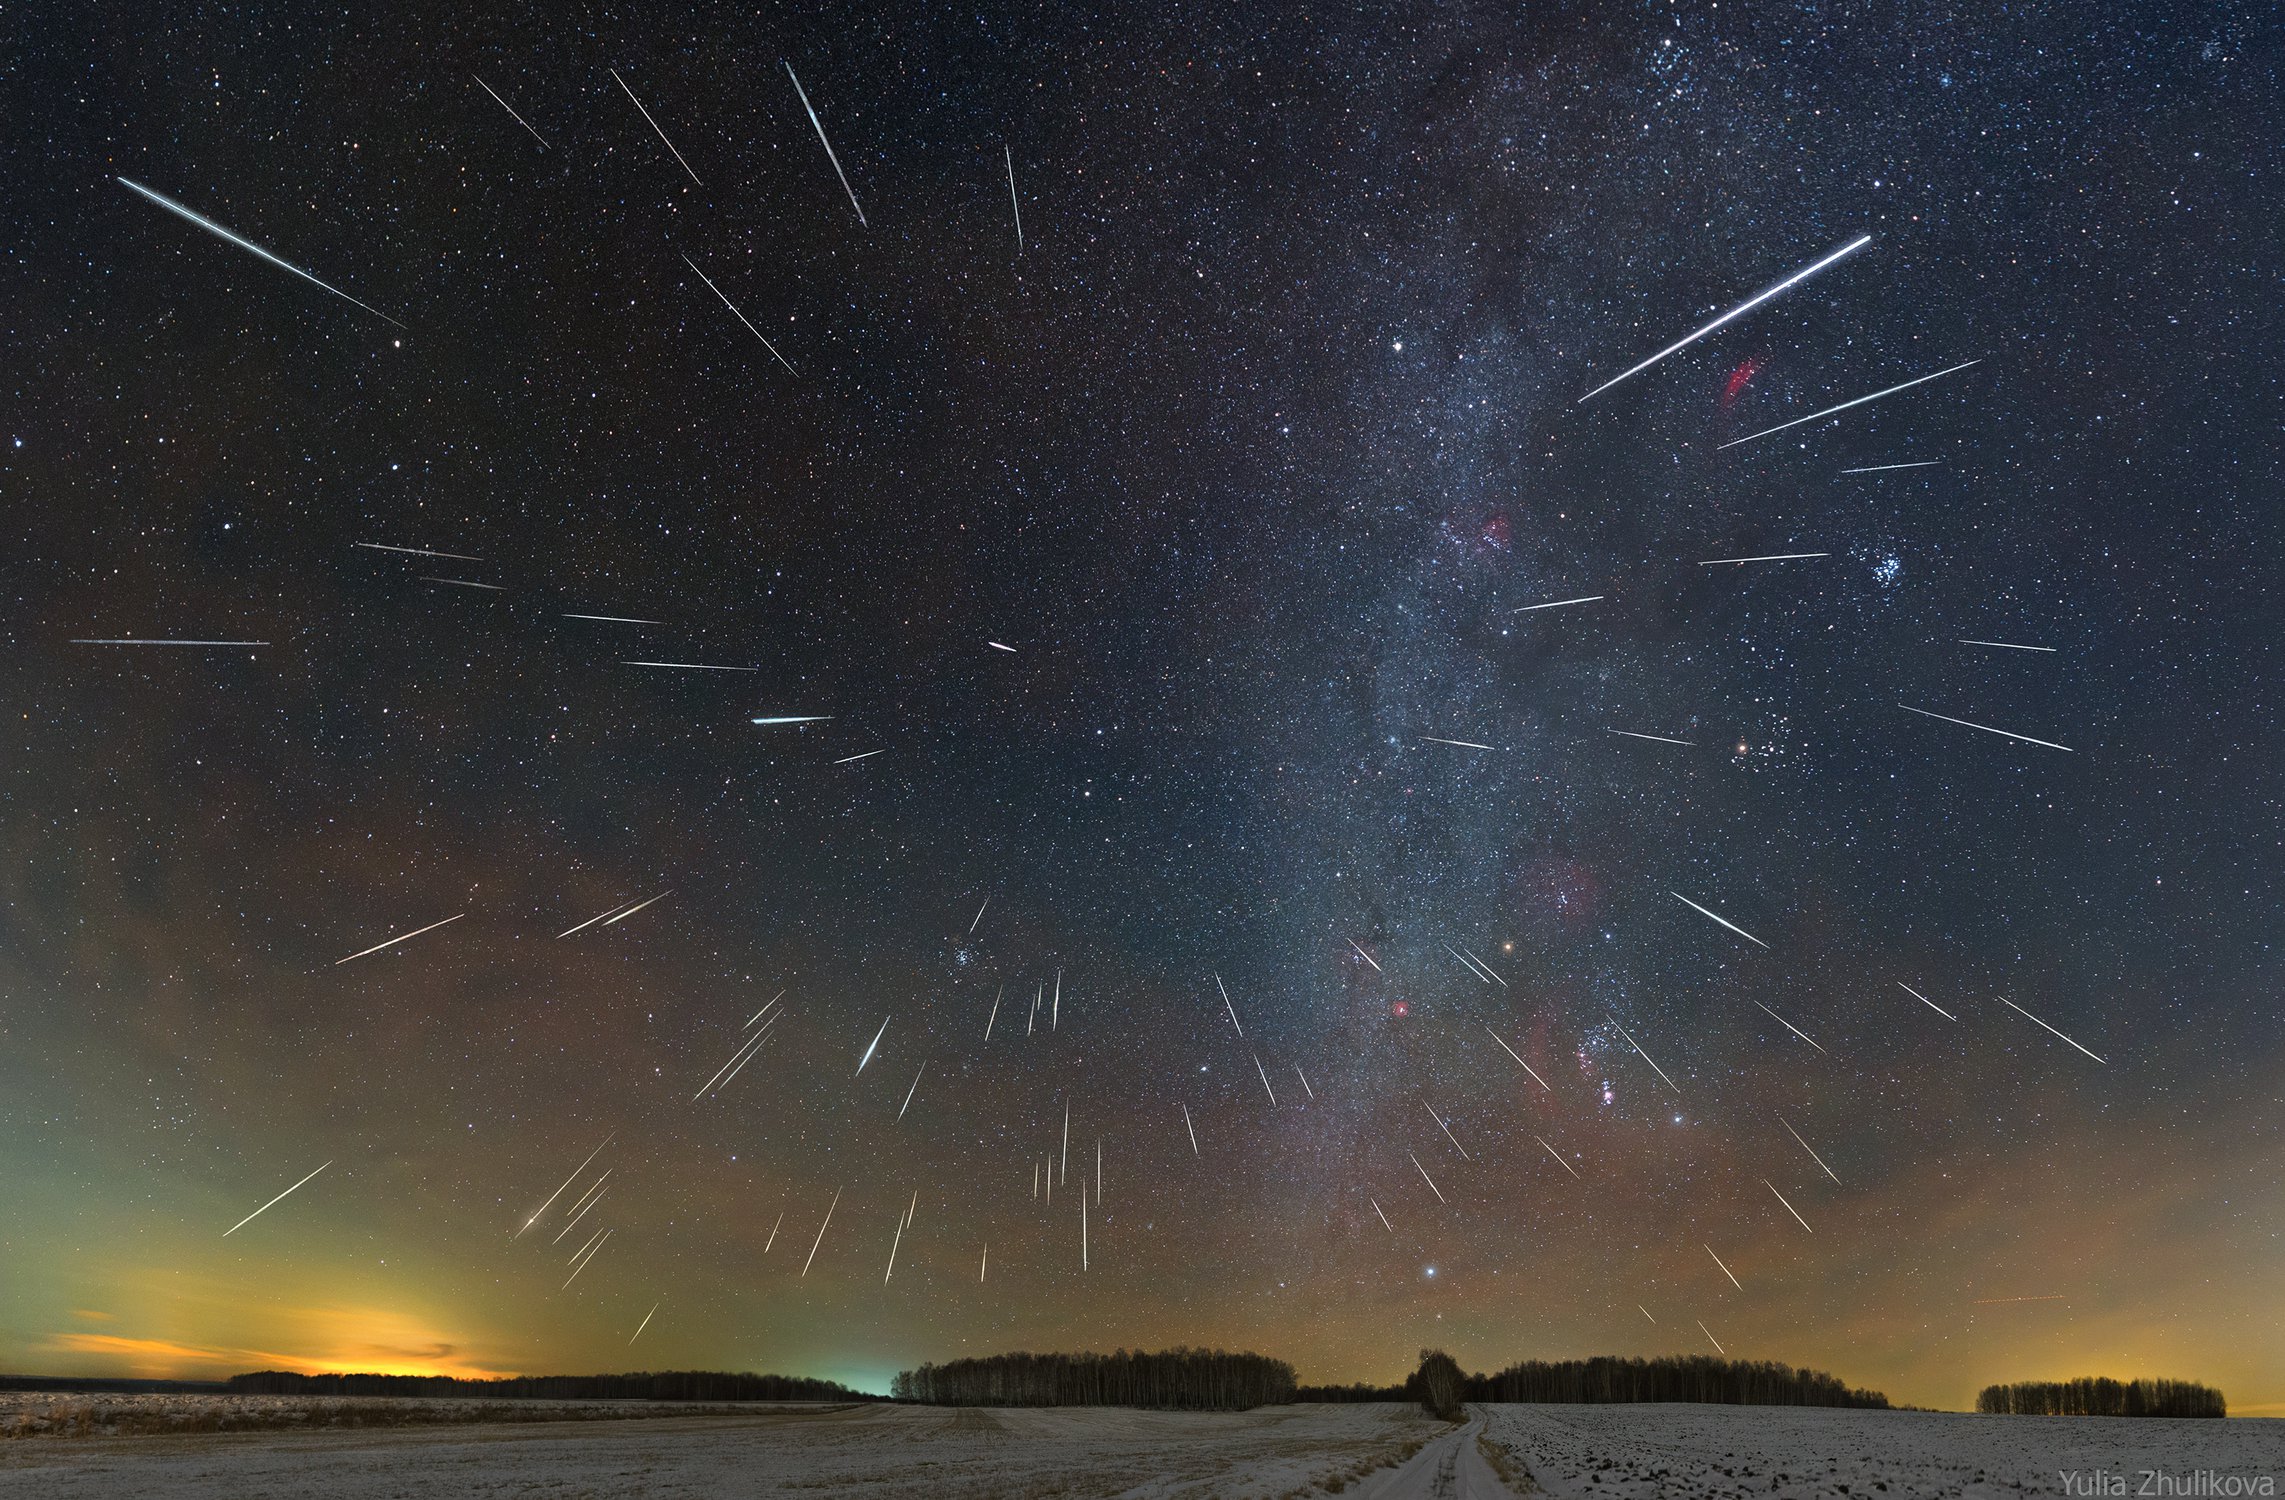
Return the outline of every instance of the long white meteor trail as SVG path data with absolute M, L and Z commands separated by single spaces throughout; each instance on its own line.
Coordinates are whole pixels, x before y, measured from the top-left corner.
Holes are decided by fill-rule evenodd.
M 834 760 L 829 764 L 836 766 L 850 764 L 884 753 L 886 749 L 873 750 Z
M 615 1131 L 593 1150 L 550 1196 L 517 1232 L 517 1236 L 528 1230 L 565 1189 L 584 1171 L 586 1167 L 615 1137 Z
M 1713 1252 L 1710 1245 L 1705 1245 L 1707 1252 L 1721 1269 L 1726 1277 L 1732 1281 L 1733 1286 L 1742 1292 L 1742 1285 L 1717 1253 Z
M 1793 1025 L 1773 1010 L 1757 1000 L 1755 1004 L 1783 1026 L 1824 1055 L 1826 1051 L 1803 1031 Z
M 661 661 L 627 659 L 622 664 L 644 667 L 689 670 L 705 670 L 727 672 L 757 672 L 759 667 L 745 666 L 732 666 Z
M 1496 748 L 1486 744 L 1470 742 L 1432 736 L 1422 736 L 1423 741 L 1489 751 Z
M 674 893 L 670 890 L 630 906 L 610 917 L 604 922 L 604 926 L 613 925 L 657 902 L 665 899 Z
M 1808 415 L 1718 446 L 1716 452 L 1859 406 L 1971 367 L 1982 362 L 1978 359 L 1959 364 L 1888 387 L 1870 394 L 1826 408 Z
M 1373 967 L 1376 972 L 1383 972 L 1381 967 L 1376 960 L 1353 939 L 1349 939 L 1352 947 L 1365 961 Z
M 988 640 L 984 643 L 990 647 L 1011 654 L 1016 654 L 1015 648 L 993 640 Z
M 2051 742 L 1916 708 L 1899 703 L 1897 706 L 1911 712 L 1966 727 L 1974 728 L 2000 736 L 2073 754 L 2072 748 Z
M 1806 1231 L 1813 1233 L 1812 1229 L 1779 1190 L 1765 1178 L 1763 1181 L 1777 1199 Z
M 1463 953 L 1471 963 L 1503 988 L 1508 988 L 1507 982 L 1494 971 L 1490 969 L 1489 965 L 1473 954 L 1471 950 L 1462 949 Z
M 1821 271 L 1870 243 L 1872 236 L 1864 235 L 1793 275 L 1759 293 L 1673 344 L 1582 396 L 1575 404 L 1580 404 L 1651 366 Z
M 1534 1139 L 1538 1141 L 1559 1164 L 1576 1179 L 1582 1180 L 1579 1173 L 1569 1164 L 1555 1148 L 1541 1137 L 1535 1135 Z
M 1948 1020 L 1957 1021 L 1957 1017 L 1944 1010 L 1912 987 L 1899 981 L 1899 987 Z
M 472 78 L 521 126 L 526 129 L 540 145 L 543 150 L 548 148 L 547 143 L 531 125 L 501 96 L 478 76 L 471 74 Z
M 654 1303 L 654 1307 L 646 1315 L 629 1341 L 630 1346 L 637 1339 L 647 1326 L 652 1317 L 661 1303 Z
M 805 1262 L 801 1275 L 805 1278 L 828 1226 L 842 1190 L 838 1187 L 827 1214 L 822 1222 L 811 1251 Z
M 861 1074 L 864 1068 L 870 1061 L 892 1017 L 885 1016 L 884 1021 L 862 1056 L 853 1077 Z
M 1609 733 L 1629 737 L 1687 747 L 1695 747 L 1697 742 L 1689 742 L 1669 737 L 1623 730 L 1606 726 Z
M 271 642 L 260 640 L 220 640 L 161 638 L 75 638 L 69 643 L 105 646 L 170 646 L 193 647 L 267 647 Z
M 972 920 L 968 933 L 972 935 L 980 922 L 981 918 L 989 904 L 991 897 L 987 896 L 980 905 L 977 912 Z
M 897 1117 L 899 1121 L 903 1118 L 911 1103 L 927 1064 L 925 1060 L 920 1069 L 916 1071 L 915 1077 L 901 1106 Z
M 2053 654 L 2058 649 L 2049 647 L 1964 638 L 1960 638 L 1959 643 L 1973 646 Z
M 1424 1167 L 1419 1163 L 1416 1155 L 1408 1150 L 1408 1154 L 1416 1168 L 1440 1203 L 1448 1206 L 1448 1202 L 1426 1172 Z
M 1701 1320 L 1694 1320 L 1708 1339 L 1722 1356 L 1726 1358 L 1726 1350 L 1705 1326 Z
M 400 328 L 407 326 L 266 250 L 170 198 L 131 180 L 118 176 L 117 181 L 137 194 L 234 245 L 247 251 Z
M 564 938 L 615 915 L 627 911 L 631 903 L 617 906 L 588 919 L 556 935 L 558 939 Z
M 1274 1092 L 1271 1088 L 1265 1070 L 1256 1052 L 1253 1056 L 1260 1077 L 1273 1109 L 1277 1107 Z
M 1574 598 L 1566 599 L 1524 606 L 1511 611 L 1516 613 L 1527 612 L 1599 601 L 1608 596 L 1582 596 Z
M 1449 1130 L 1447 1122 L 1423 1099 L 1423 1106 L 1429 1113 L 1449 1142 L 1454 1145 L 1455 1149 L 1462 1157 L 1464 1161 L 1472 1161 L 1472 1159 Z
M 663 623 L 655 620 L 628 617 L 617 617 L 594 614 L 564 612 L 562 617 L 590 621 L 613 623 L 632 623 L 640 625 L 657 625 Z
M 390 938 L 335 962 L 337 966 L 403 942 L 461 919 L 467 913 L 462 913 L 417 929 Z
M 1215 978 L 1234 1028 L 1236 1029 L 1239 1037 L 1243 1040 L 1243 1031 L 1221 978 L 1216 971 Z
M 785 67 L 803 106 L 855 211 L 861 226 L 869 227 L 860 205 L 817 114 L 807 98 L 806 94 L 789 62 L 784 62 Z
M 2083 1054 L 2100 1063 L 2107 1063 L 2105 1059 L 2093 1053 L 2077 1042 L 2004 997 L 1999 997 L 2003 1003 L 2075 1048 Z
M 481 557 L 398 545 L 360 542 L 351 545 L 359 548 L 450 560 L 483 561 Z
M 1771 946 L 1715 913 L 1678 893 L 1669 891 L 1679 901 L 1750 941 L 1766 949 Z
M 1004 150 L 1018 252 L 1022 253 L 1024 242 L 1020 211 L 1020 203 L 1017 198 L 1012 162 L 1012 148 L 1004 146 Z
M 663 143 L 690 176 L 695 184 L 703 186 L 702 182 L 647 109 L 615 70 L 611 69 L 611 74 Z
M 1783 1117 L 1779 1117 L 1781 1122 L 1804 1151 L 1808 1153 L 1821 1169 L 1838 1185 L 1841 1181 L 1832 1170 L 1818 1154 Z
M 436 576 L 423 575 L 420 580 L 440 584 L 488 591 L 501 592 L 508 591 L 504 586 L 474 581 Z
M 1383 1224 L 1385 1229 L 1393 1234 L 1393 1227 L 1388 1220 L 1385 1213 L 1377 1202 L 1377 1198 L 1373 1198 L 1369 1196 L 1368 1200 L 1372 1205 L 1377 1216 Z
M 755 725 L 769 726 L 828 721 L 835 716 L 803 715 L 782 715 L 750 718 L 749 722 Z
M 223 1237 L 227 1237 L 293 1192 L 331 1165 L 329 1161 L 288 1188 L 224 1232 Z
M 1187 1134 L 1193 1148 L 1194 1158 L 1200 1155 L 1191 1115 L 1185 1102 L 1180 1107 L 1184 1116 Z
M 1657 1064 L 1639 1045 L 1613 1015 L 1613 1024 L 1628 1043 L 1654 1070 L 1669 1087 L 1679 1095 L 1679 1089 Z
M 682 258 L 707 286 L 754 336 L 762 343 L 765 348 L 789 373 L 798 377 L 798 373 L 775 347 L 727 296 L 688 255 L 684 254 Z
M 1503 1049 L 1546 1091 L 1551 1092 L 1551 1088 L 1521 1056 L 1494 1031 L 1487 1025 L 1486 1030 Z
M 1843 469 L 1839 472 L 1844 475 L 1851 475 L 1886 472 L 1930 466 L 1942 466 L 1943 461 L 1918 461 Z
M 998 1009 L 1004 996 L 1004 983 L 995 995 L 995 1000 L 987 1020 L 987 1026 L 983 1039 L 988 1042 Z
M 1780 554 L 1701 560 L 1699 566 L 1735 565 L 1779 561 L 1823 558 L 1832 555 L 1826 551 L 1812 553 Z

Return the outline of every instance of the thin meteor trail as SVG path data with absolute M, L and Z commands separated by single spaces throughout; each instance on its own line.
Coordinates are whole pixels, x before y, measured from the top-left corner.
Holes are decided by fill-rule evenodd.
M 604 1233 L 602 1237 L 572 1271 L 571 1275 L 559 1290 L 566 1289 L 595 1257 L 611 1235 L 615 1233 L 615 1229 Z
M 981 1283 L 985 1280 L 988 1269 L 988 1242 L 983 1244 L 979 1272 L 979 1282 Z
M 1942 466 L 1943 461 L 1917 461 L 1882 465 L 1850 468 L 1839 471 L 1842 475 L 1850 475 L 1885 472 L 1931 466 Z
M 885 1016 L 882 1025 L 868 1046 L 861 1058 L 853 1077 L 861 1074 L 865 1066 L 869 1063 L 892 1016 Z
M 1715 452 L 1739 445 L 1864 404 L 1979 364 L 1981 358 L 1959 364 L 1888 387 L 1865 396 L 1859 397 L 1718 446 Z
M 984 1041 L 988 1042 L 998 1009 L 1004 996 L 1004 983 L 996 994 L 992 1009 L 988 1017 L 986 1030 L 984 1034 Z
M 926 1064 L 925 1060 L 916 1074 L 900 1109 L 897 1118 L 900 1122 L 907 1111 L 917 1089 L 917 1085 L 925 1072 Z
M 1538 1141 L 1559 1164 L 1576 1179 L 1583 1180 L 1573 1167 L 1543 1138 L 1535 1135 L 1534 1139 Z
M 105 646 L 171 646 L 194 647 L 266 647 L 272 643 L 262 640 L 222 640 L 155 638 L 75 638 L 69 643 Z
M 885 749 L 877 749 L 834 760 L 830 763 L 836 766 L 850 764 L 885 752 Z
M 1669 891 L 1676 899 L 1726 928 L 1766 949 L 1771 946 L 1715 913 L 1678 893 Z
M 753 717 L 748 721 L 753 725 L 770 726 L 828 721 L 834 716 L 807 715 L 781 715 Z
M 398 545 L 359 542 L 351 544 L 359 548 L 450 560 L 483 561 L 481 557 Z
M 1419 1163 L 1416 1155 L 1408 1150 L 1408 1155 L 1423 1179 L 1430 1187 L 1440 1204 L 1448 1206 L 1448 1202 L 1426 1172 L 1424 1167 Z
M 331 1160 L 298 1181 L 224 1232 L 222 1237 L 227 1237 L 292 1193 L 332 1165 Z
M 1314 1102 L 1314 1093 L 1308 1082 L 1305 1074 L 1297 1063 L 1295 1069 L 1298 1077 L 1302 1083 L 1305 1090 L 1305 1094 L 1310 1101 Z
M 663 143 L 690 176 L 695 184 L 703 186 L 702 182 L 647 109 L 615 70 L 611 69 L 611 74 Z
M 749 1028 L 780 1001 L 785 991 L 781 989 L 778 993 L 749 1019 L 745 1026 Z
M 584 1201 L 583 1205 L 579 1206 L 563 1228 L 550 1244 L 559 1244 L 600 1200 L 603 1193 L 597 1192 L 593 1197 Z
M 1824 1049 L 1805 1033 L 1793 1025 L 1757 999 L 1755 1004 L 1788 1030 L 1821 1053 L 1828 1055 Z
M 707 664 L 627 659 L 623 664 L 645 667 L 690 670 L 706 670 L 728 672 L 756 672 L 759 668 L 748 666 L 728 666 Z
M 1449 1130 L 1448 1125 L 1424 1099 L 1423 1106 L 1429 1113 L 1449 1142 L 1454 1145 L 1455 1149 L 1462 1157 L 1464 1161 L 1472 1161 L 1472 1159 Z
M 762 343 L 765 348 L 790 374 L 798 377 L 798 373 L 774 346 L 727 296 L 687 254 L 683 254 L 682 258 L 707 286 L 754 336 Z
M 1779 1190 L 1765 1178 L 1764 1183 L 1778 1200 L 1806 1231 L 1813 1233 L 1811 1228 Z
M 1707 1252 L 1721 1269 L 1726 1277 L 1732 1281 L 1734 1287 L 1742 1292 L 1742 1285 L 1728 1267 L 1716 1253 L 1712 1251 L 1710 1245 L 1705 1245 Z
M 1068 1102 L 1064 1112 L 1062 1134 L 1060 1164 L 1057 1176 L 1060 1181 L 1067 1182 L 1070 1111 Z
M 1995 1304 L 2029 1302 L 2048 1300 L 2065 1300 L 2063 1293 L 2037 1296 L 2030 1296 L 1984 1299 L 1975 1299 L 1971 1305 L 1991 1305 Z
M 591 1234 L 590 1239 L 575 1249 L 573 1256 L 568 1258 L 565 1264 L 574 1264 L 603 1238 L 606 1231 L 600 1228 Z
M 1061 971 L 1060 967 L 1056 972 L 1051 1010 L 1051 1033 L 1059 1030 L 1060 988 Z
M 1352 939 L 1349 939 L 1352 947 L 1360 956 L 1378 972 L 1383 972 L 1381 967 L 1371 955 Z
M 1503 988 L 1508 988 L 1507 982 L 1479 958 L 1472 954 L 1472 950 L 1462 949 L 1468 960 Z
M 1599 601 L 1608 596 L 1582 596 L 1574 598 L 1552 601 L 1520 607 L 1510 612 L 1527 612 Z
M 402 329 L 408 326 L 312 275 L 170 198 L 131 180 L 119 176 L 116 181 L 148 200 L 223 239 Z
M 1912 712 L 1966 727 L 1974 728 L 2000 736 L 2069 753 L 2074 753 L 2070 747 L 1952 717 L 1915 708 L 1900 703 L 1896 706 Z
M 336 961 L 333 966 L 337 966 L 403 942 L 461 919 L 467 913 L 461 913 L 412 931 L 398 935 Z
M 1910 986 L 1899 981 L 1899 987 L 1948 1020 L 1957 1021 L 1957 1017 L 1937 1006 L 1933 1002 Z
M 2053 654 L 2057 648 L 2005 642 L 1960 638 L 1958 643 L 1974 646 Z
M 1194 1158 L 1200 1155 L 1195 1135 L 1194 1125 L 1186 1103 L 1180 1105 L 1185 1120 L 1186 1130 L 1193 1148 Z
M 1613 1023 L 1630 1045 L 1654 1070 L 1669 1087 L 1679 1095 L 1679 1089 L 1654 1060 L 1652 1060 L 1613 1015 Z
M 765 1244 L 764 1252 L 766 1255 L 774 1244 L 775 1236 L 781 1226 L 786 1212 L 781 1209 L 781 1213 L 773 1224 L 773 1228 Z
M 838 1187 L 827 1214 L 822 1222 L 811 1251 L 805 1262 L 801 1275 L 805 1278 L 827 1228 L 842 1191 Z
M 489 591 L 504 592 L 508 590 L 503 586 L 474 581 L 426 575 L 422 575 L 420 580 L 439 584 Z
M 1643 1307 L 1637 1303 L 1638 1311 L 1642 1311 L 1644 1316 L 1655 1325 L 1657 1320 Z
M 1007 167 L 1007 175 L 1011 198 L 1017 246 L 1020 255 L 1024 247 L 1024 242 L 1020 212 L 1020 203 L 1017 198 L 1012 162 L 1012 148 L 1004 145 L 1003 149 Z
M 608 1168 L 571 1206 L 575 1215 L 582 1213 L 600 1196 L 612 1174 Z M 559 1232 L 558 1243 L 562 1236 Z
M 1654 741 L 1687 747 L 1696 747 L 1696 742 L 1683 741 L 1669 737 L 1623 730 L 1606 726 L 1609 733 L 1640 739 Z
M 980 922 L 981 918 L 989 904 L 990 896 L 987 896 L 980 905 L 968 931 L 971 936 Z
M 1489 751 L 1496 748 L 1485 744 L 1431 736 L 1421 736 L 1423 740 L 1427 742 L 1443 744 Z
M 1783 1117 L 1779 1117 L 1782 1124 L 1807 1154 L 1809 1154 L 1825 1174 L 1838 1185 L 1841 1181 L 1828 1165 Z
M 1277 1102 L 1266 1075 L 1266 1070 L 1261 1063 L 1257 1052 L 1252 1057 L 1256 1063 L 1257 1070 L 1273 1109 L 1277 1107 Z
M 531 125 L 501 96 L 478 76 L 471 74 L 472 78 L 521 126 L 527 130 L 540 145 L 543 150 L 548 149 L 547 143 Z
M 907 1221 L 907 1216 L 901 1216 L 892 1243 L 892 1248 L 884 1276 L 884 1287 L 893 1275 L 894 1262 L 898 1250 L 901 1246 L 901 1236 Z
M 606 926 L 613 925 L 674 893 L 670 890 L 638 903 L 634 904 L 611 916 L 602 924 Z
M 556 1199 L 584 1171 L 586 1167 L 615 1137 L 614 1131 L 596 1148 L 579 1165 L 549 1197 L 518 1231 L 516 1237 L 527 1231 Z
M 1393 1227 L 1387 1219 L 1385 1213 L 1375 1198 L 1368 1196 L 1368 1200 L 1372 1205 L 1377 1216 L 1383 1224 L 1385 1229 L 1393 1234 Z
M 775 1023 L 775 1019 L 763 1028 L 763 1034 L 759 1035 L 755 1046 L 747 1050 L 745 1057 L 722 1083 L 716 1091 L 726 1088 L 761 1049 L 761 1041 L 766 1039 L 766 1034 Z
M 1701 560 L 1699 566 L 1737 565 L 1775 561 L 1815 559 L 1831 556 L 1830 552 L 1814 552 L 1812 553 L 1780 554 Z
M 1230 1018 L 1239 1037 L 1243 1040 L 1243 1033 L 1242 1028 L 1235 1013 L 1234 1007 L 1217 971 L 1215 975 L 1217 986 L 1220 991 Z
M 725 1075 L 729 1075 L 763 1044 L 771 1028 L 765 1025 L 759 1034 L 742 1042 L 741 1046 L 692 1097 L 693 1102 L 702 1097 L 713 1088 L 718 1081 L 726 1081 Z
M 564 612 L 562 617 L 584 620 L 613 623 L 631 623 L 643 625 L 659 625 L 660 621 L 627 617 L 617 617 L 592 614 Z
M 2098 1063 L 2107 1063 L 2105 1059 L 2093 1053 L 2077 1042 L 2004 997 L 1999 997 L 2003 1003 L 2061 1039 Z
M 654 1307 L 648 1312 L 636 1331 L 629 1341 L 630 1347 L 640 1335 L 655 1313 L 660 1303 L 654 1303 Z
M 1551 1088 L 1521 1056 L 1494 1031 L 1487 1025 L 1486 1030 L 1503 1049 L 1545 1090 L 1551 1092 Z
M 1673 344 L 1580 397 L 1575 404 L 1580 404 L 1651 366 L 1860 249 L 1871 242 L 1871 235 L 1863 235 L 1784 280 L 1769 287 Z
M 1708 1339 L 1722 1356 L 1726 1358 L 1726 1350 L 1700 1320 L 1694 1320 Z
M 803 106 L 854 209 L 862 227 L 870 227 L 818 117 L 789 62 L 784 62 L 785 67 Z
M 1470 969 L 1471 973 L 1486 982 L 1494 982 L 1495 977 L 1478 962 L 1448 943 L 1444 943 L 1448 952 Z

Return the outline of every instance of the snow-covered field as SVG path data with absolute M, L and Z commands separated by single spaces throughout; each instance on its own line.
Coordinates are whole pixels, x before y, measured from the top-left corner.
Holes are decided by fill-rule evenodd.
M 1152 1500 L 1263 1500 L 1337 1493 L 1369 1500 L 1498 1500 L 1540 1492 L 1577 1497 L 1810 1497 L 2274 1494 L 2285 1487 L 2285 1423 L 2053 1419 L 1719 1406 L 1476 1406 L 1460 1428 L 1431 1422 L 1407 1405 L 1288 1406 L 1226 1416 L 1097 1409 L 745 1408 L 729 1414 L 618 1416 L 582 1409 L 583 1420 L 415 1427 L 325 1428 L 157 1437 L 50 1436 L 0 1443 L 0 1495 L 254 1500 L 322 1494 L 329 1500 L 477 1493 L 493 1496 L 859 1496 L 877 1500 L 1021 1500 L 1025 1497 L 1126 1496 Z

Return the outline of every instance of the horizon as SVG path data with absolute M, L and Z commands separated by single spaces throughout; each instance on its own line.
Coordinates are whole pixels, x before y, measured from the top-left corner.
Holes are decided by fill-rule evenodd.
M 1331 13 L 1293 5 L 1088 17 L 995 6 L 565 24 L 548 14 L 204 15 L 128 31 L 33 23 L 9 233 L 19 392 L 0 442 L 11 524 L 0 886 L 0 1364 L 147 1379 L 265 1368 L 493 1377 L 524 1368 L 808 1369 L 870 1391 L 917 1364 L 1009 1349 L 1263 1348 L 1319 1384 L 1384 1383 L 1426 1347 L 1485 1371 L 1520 1359 L 1708 1353 L 1834 1371 L 1901 1404 L 1961 1410 L 1989 1383 L 2160 1374 L 2217 1385 L 2239 1412 L 2285 1413 L 2285 1243 L 2274 1232 L 2279 1131 L 2279 510 L 2276 59 L 2238 17 L 2143 30 L 2034 6 L 1878 25 L 1778 6 L 1555 12 L 1463 3 Z

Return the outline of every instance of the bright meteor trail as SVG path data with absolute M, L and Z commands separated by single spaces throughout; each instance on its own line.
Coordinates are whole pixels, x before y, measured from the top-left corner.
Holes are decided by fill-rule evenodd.
M 282 1192 L 224 1232 L 223 1237 L 227 1237 L 293 1192 L 330 1166 L 329 1161 Z
M 790 64 L 786 61 L 785 67 L 803 106 L 855 211 L 861 226 L 870 227 L 818 117 Z M 1011 154 L 1011 190 L 1012 194 L 1012 158 Z
M 1770 287 L 1616 377 L 1593 389 L 1577 400 L 1579 404 L 1627 379 L 1676 352 L 1870 243 L 1872 236 L 1864 235 L 1786 279 Z
M 266 250 L 170 198 L 124 177 L 117 177 L 122 185 L 184 219 L 241 248 L 400 328 L 407 326 Z
M 1979 358 L 1884 388 L 1879 391 L 1841 403 L 1718 446 L 1717 451 L 1736 446 L 1864 404 L 1973 366 L 1982 362 Z

